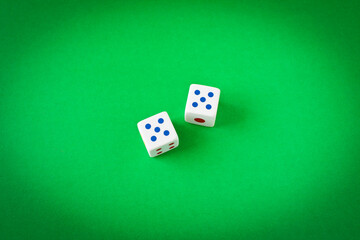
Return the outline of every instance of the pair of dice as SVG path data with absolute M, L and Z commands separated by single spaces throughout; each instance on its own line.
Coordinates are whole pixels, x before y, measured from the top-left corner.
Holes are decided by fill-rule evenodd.
M 177 134 L 168 114 L 165 111 L 140 121 L 137 125 L 141 136 L 150 157 L 155 157 L 175 148 L 179 146 L 179 139 Z M 185 121 L 190 123 L 208 127 L 213 127 L 215 124 L 220 95 L 220 91 L 218 88 L 195 84 L 190 85 L 185 111 Z

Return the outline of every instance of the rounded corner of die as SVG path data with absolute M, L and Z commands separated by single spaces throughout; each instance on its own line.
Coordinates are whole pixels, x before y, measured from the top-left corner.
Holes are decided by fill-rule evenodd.
M 197 84 L 193 83 L 192 85 L 191 83 L 189 89 L 191 89 L 195 88 L 199 86 L 199 84 Z
M 192 117 L 192 116 L 191 112 L 186 112 L 184 116 L 185 123 L 186 122 L 187 122 L 191 123 Z
M 207 125 L 207 127 L 211 128 L 215 126 L 215 123 L 210 123 L 212 124 Z
M 177 133 L 175 130 L 174 134 L 173 141 L 179 141 L 179 138 Z
M 168 112 L 166 111 L 162 111 L 161 114 L 163 114 L 167 116 L 169 116 Z
M 221 92 L 220 88 L 216 87 L 212 87 L 212 88 L 216 95 L 217 94 L 219 96 Z

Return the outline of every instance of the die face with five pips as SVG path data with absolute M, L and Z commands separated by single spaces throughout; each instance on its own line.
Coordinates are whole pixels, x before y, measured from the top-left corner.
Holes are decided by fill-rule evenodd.
M 179 139 L 177 134 L 168 114 L 164 111 L 141 121 L 137 125 L 141 136 L 150 157 L 156 157 L 179 146 Z M 214 127 L 217 113 L 220 96 L 220 89 L 203 85 L 193 84 L 190 87 L 186 104 L 185 113 L 185 121 L 190 123 L 208 127 Z
M 190 123 L 208 127 L 214 127 L 215 123 L 219 101 L 220 95 L 220 89 L 213 87 L 206 86 L 197 84 L 192 84 L 190 87 L 187 100 L 185 111 L 185 121 Z
M 164 111 L 141 121 L 137 124 L 139 131 L 150 157 L 155 157 L 175 148 L 179 145 L 179 141 L 178 136 L 168 114 Z

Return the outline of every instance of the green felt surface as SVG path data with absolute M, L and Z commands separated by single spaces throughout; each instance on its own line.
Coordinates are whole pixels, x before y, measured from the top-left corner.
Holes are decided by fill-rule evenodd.
M 294 239 L 360 239 L 360 190 L 359 186 L 360 150 L 360 12 L 360 1 L 182 1 L 97 1 L 0 1 L 0 239 Z M 167 111 L 179 135 L 180 147 L 157 158 L 149 158 L 136 126 L 137 122 L 162 111 Z M 221 88 L 221 96 L 215 128 L 206 128 L 184 122 L 184 112 L 188 89 L 191 82 Z

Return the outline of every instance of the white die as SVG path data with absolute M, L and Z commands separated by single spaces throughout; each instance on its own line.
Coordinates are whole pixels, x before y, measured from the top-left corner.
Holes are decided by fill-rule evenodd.
M 215 124 L 216 116 L 219 102 L 220 94 L 220 89 L 214 87 L 204 86 L 205 85 L 191 84 L 190 87 L 187 100 L 185 112 L 185 121 L 190 123 L 208 127 L 213 127 Z
M 151 157 L 155 157 L 175 148 L 179 145 L 179 141 L 178 136 L 168 114 L 164 111 L 141 121 L 137 124 L 140 134 L 147 150 L 150 156 Z

